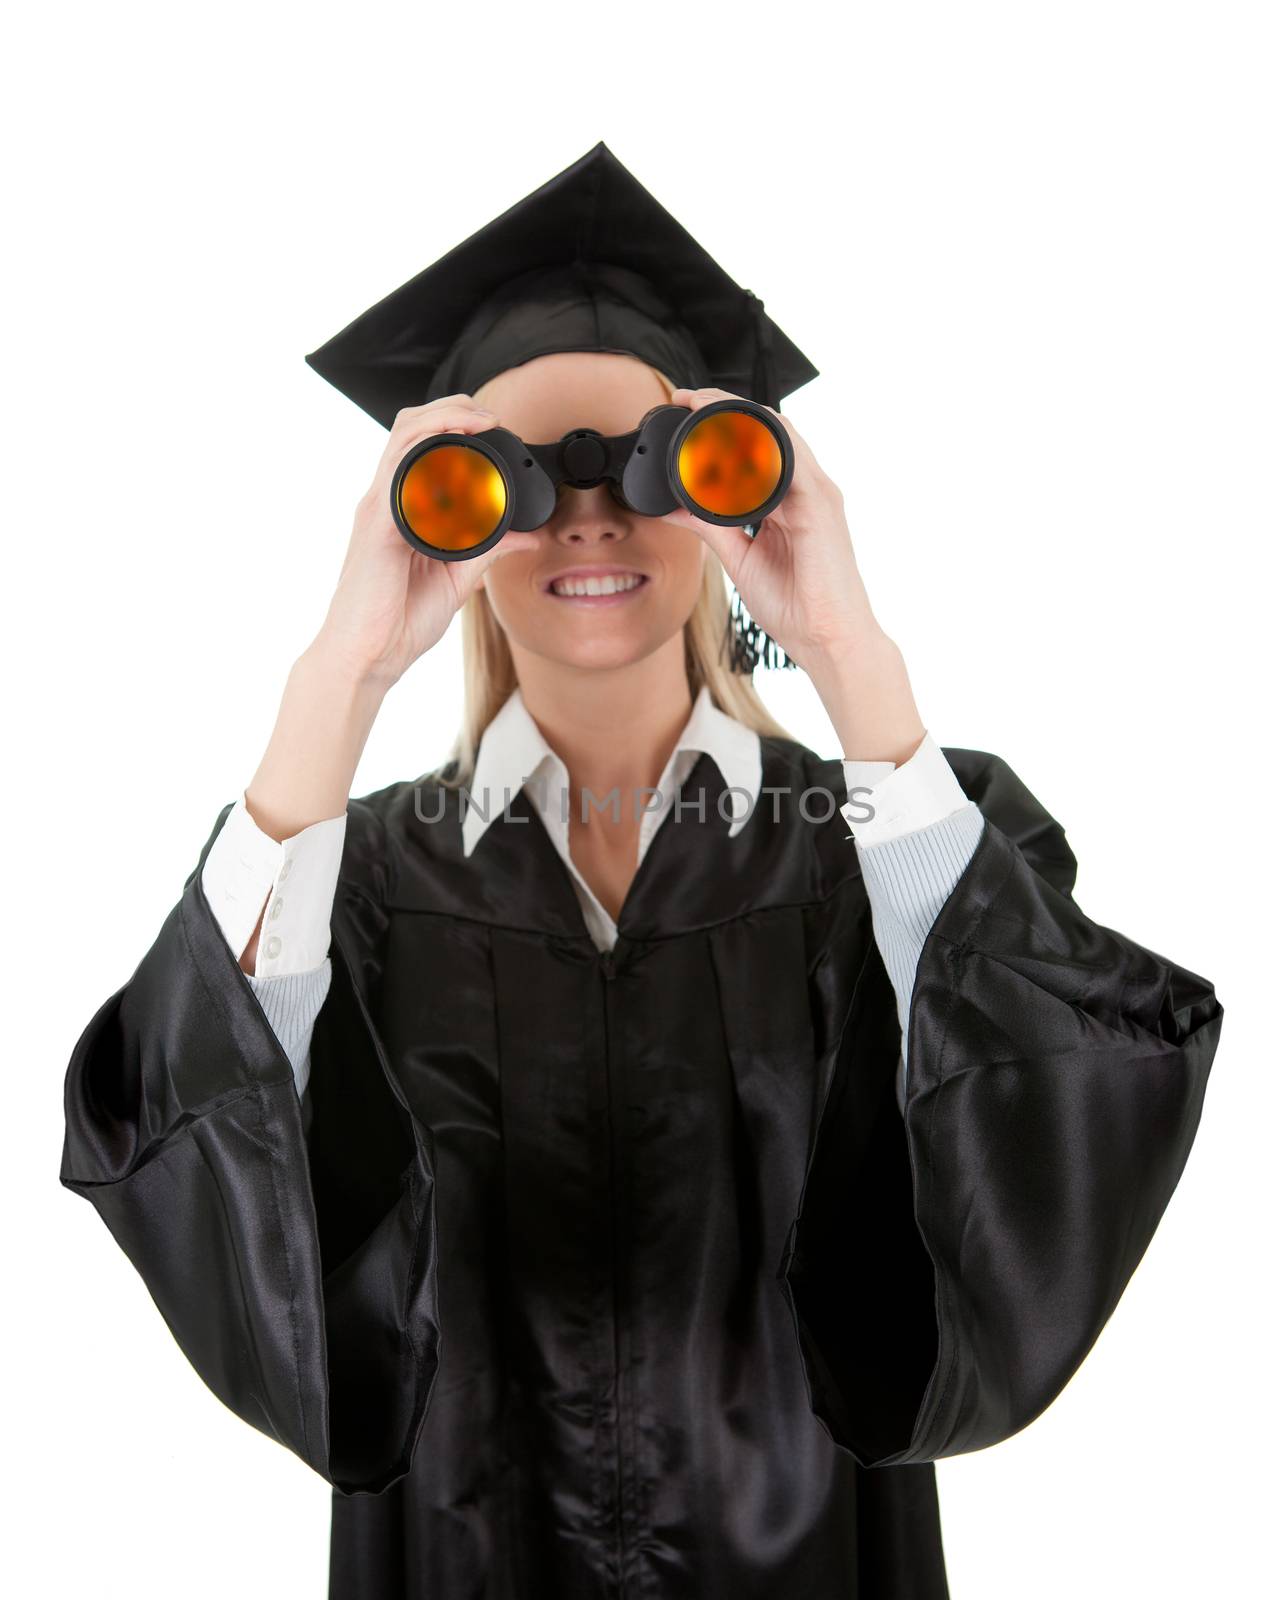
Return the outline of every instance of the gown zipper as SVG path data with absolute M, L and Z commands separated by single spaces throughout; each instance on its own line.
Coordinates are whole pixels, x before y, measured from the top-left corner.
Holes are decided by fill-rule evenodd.
M 626 1540 L 624 1526 L 625 1463 L 623 1437 L 624 1418 L 619 1283 L 619 1233 L 616 1141 L 609 1005 L 609 984 L 617 976 L 613 947 L 599 951 L 599 966 L 602 978 L 602 1003 L 604 1012 L 606 1133 L 608 1168 L 608 1199 L 610 1214 L 610 1265 L 613 1332 L 615 1414 L 614 1419 L 615 1451 L 614 1527 L 618 1580 L 617 1594 L 621 1599 L 629 1593 L 626 1572 Z

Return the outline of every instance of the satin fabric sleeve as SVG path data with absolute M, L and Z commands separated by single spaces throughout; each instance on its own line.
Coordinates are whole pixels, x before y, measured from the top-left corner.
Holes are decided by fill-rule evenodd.
M 791 1304 L 814 1413 L 863 1466 L 921 1463 L 990 1446 L 1026 1426 L 1060 1393 L 1101 1332 L 1153 1235 L 1189 1156 L 1221 1027 L 1222 1009 L 1208 980 L 1090 918 L 1071 898 L 1076 863 L 1060 827 L 1001 759 L 981 752 L 950 751 L 948 757 L 986 821 L 977 846 L 924 940 L 911 999 L 905 1108 L 900 1118 L 888 1085 L 899 1033 L 882 963 L 865 960 L 842 1042 L 845 1062 L 828 1096 L 780 1275 Z
M 307 1132 L 289 1060 L 211 910 L 197 866 L 136 971 L 90 1020 L 75 1047 L 65 1076 L 65 1137 L 60 1181 L 91 1202 L 143 1279 L 177 1341 L 205 1383 L 241 1418 L 284 1444 L 342 1493 L 377 1492 L 406 1474 L 437 1370 L 436 1244 L 432 1155 L 391 1074 L 368 1005 L 370 986 L 377 981 L 385 920 L 378 897 L 379 822 L 359 801 L 351 804 L 360 821 L 334 906 L 332 981 L 316 1019 L 312 1041 L 312 1125 Z M 201 853 L 203 863 L 228 807 Z
M 902 1038 L 896 1093 L 901 1112 L 905 1107 L 907 1040 L 911 994 L 924 939 L 977 845 L 984 821 L 976 806 L 968 800 L 942 750 L 928 732 L 905 763 L 842 760 L 849 796 L 841 810 L 855 842 L 872 911 L 875 938 L 895 993 Z

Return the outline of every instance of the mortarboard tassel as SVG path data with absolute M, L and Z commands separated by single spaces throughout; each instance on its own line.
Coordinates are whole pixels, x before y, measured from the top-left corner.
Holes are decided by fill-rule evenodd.
M 748 675 L 759 665 L 768 668 L 794 668 L 796 664 L 769 634 L 752 619 L 736 587 L 731 593 L 726 642 L 732 672 Z
M 794 668 L 796 664 L 759 624 L 752 620 L 738 591 L 734 588 L 731 598 L 726 640 L 731 671 L 749 676 L 758 664 L 770 668 Z M 770 344 L 770 333 L 762 302 L 752 291 L 746 290 L 753 311 L 754 351 L 751 399 L 780 411 L 781 399 L 777 391 L 776 369 Z M 756 525 L 749 524 L 744 527 L 750 537 L 756 537 Z

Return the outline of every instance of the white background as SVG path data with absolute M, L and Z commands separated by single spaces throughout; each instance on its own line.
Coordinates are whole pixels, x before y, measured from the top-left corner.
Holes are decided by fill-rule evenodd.
M 143 956 L 224 805 L 254 772 L 289 665 L 317 629 L 385 433 L 303 364 L 304 352 L 602 139 L 767 307 L 822 373 L 783 407 L 840 484 L 873 604 L 905 651 L 925 721 L 941 743 L 1000 752 L 1064 825 L 1081 862 L 1077 900 L 1090 915 L 1215 980 L 1228 1014 L 1197 1144 L 1155 1239 L 1087 1362 L 1047 1412 L 1013 1440 L 938 1468 L 946 1547 L 955 1600 L 1261 1593 L 1276 1580 L 1267 1525 L 1275 1508 L 1277 971 L 1274 785 L 1278 507 L 1278 37 L 1266 4 L 1019 4 L 476 9 L 438 6 L 33 6 L 7 26 L 3 119 L 6 779 L 5 1468 L 9 1520 L 0 1585 L 20 1595 L 322 1597 L 330 1501 L 323 1481 L 206 1392 L 91 1206 L 59 1187 L 62 1071 L 80 1030 Z M 456 630 L 396 686 L 367 746 L 356 794 L 424 769 L 446 750 L 460 705 Z M 758 674 L 768 701 L 799 738 L 839 753 L 807 679 Z

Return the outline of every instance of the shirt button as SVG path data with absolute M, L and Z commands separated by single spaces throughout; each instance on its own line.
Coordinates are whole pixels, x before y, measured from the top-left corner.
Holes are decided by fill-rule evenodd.
M 292 863 L 292 858 L 286 858 L 281 867 L 278 875 L 279 881 L 287 877 L 291 869 Z
M 273 935 L 266 940 L 265 953 L 268 959 L 274 959 L 279 955 L 282 945 L 282 941 L 279 936 Z
M 271 908 L 270 915 L 272 919 L 277 918 L 281 913 L 283 909 L 283 897 L 277 897 Z

